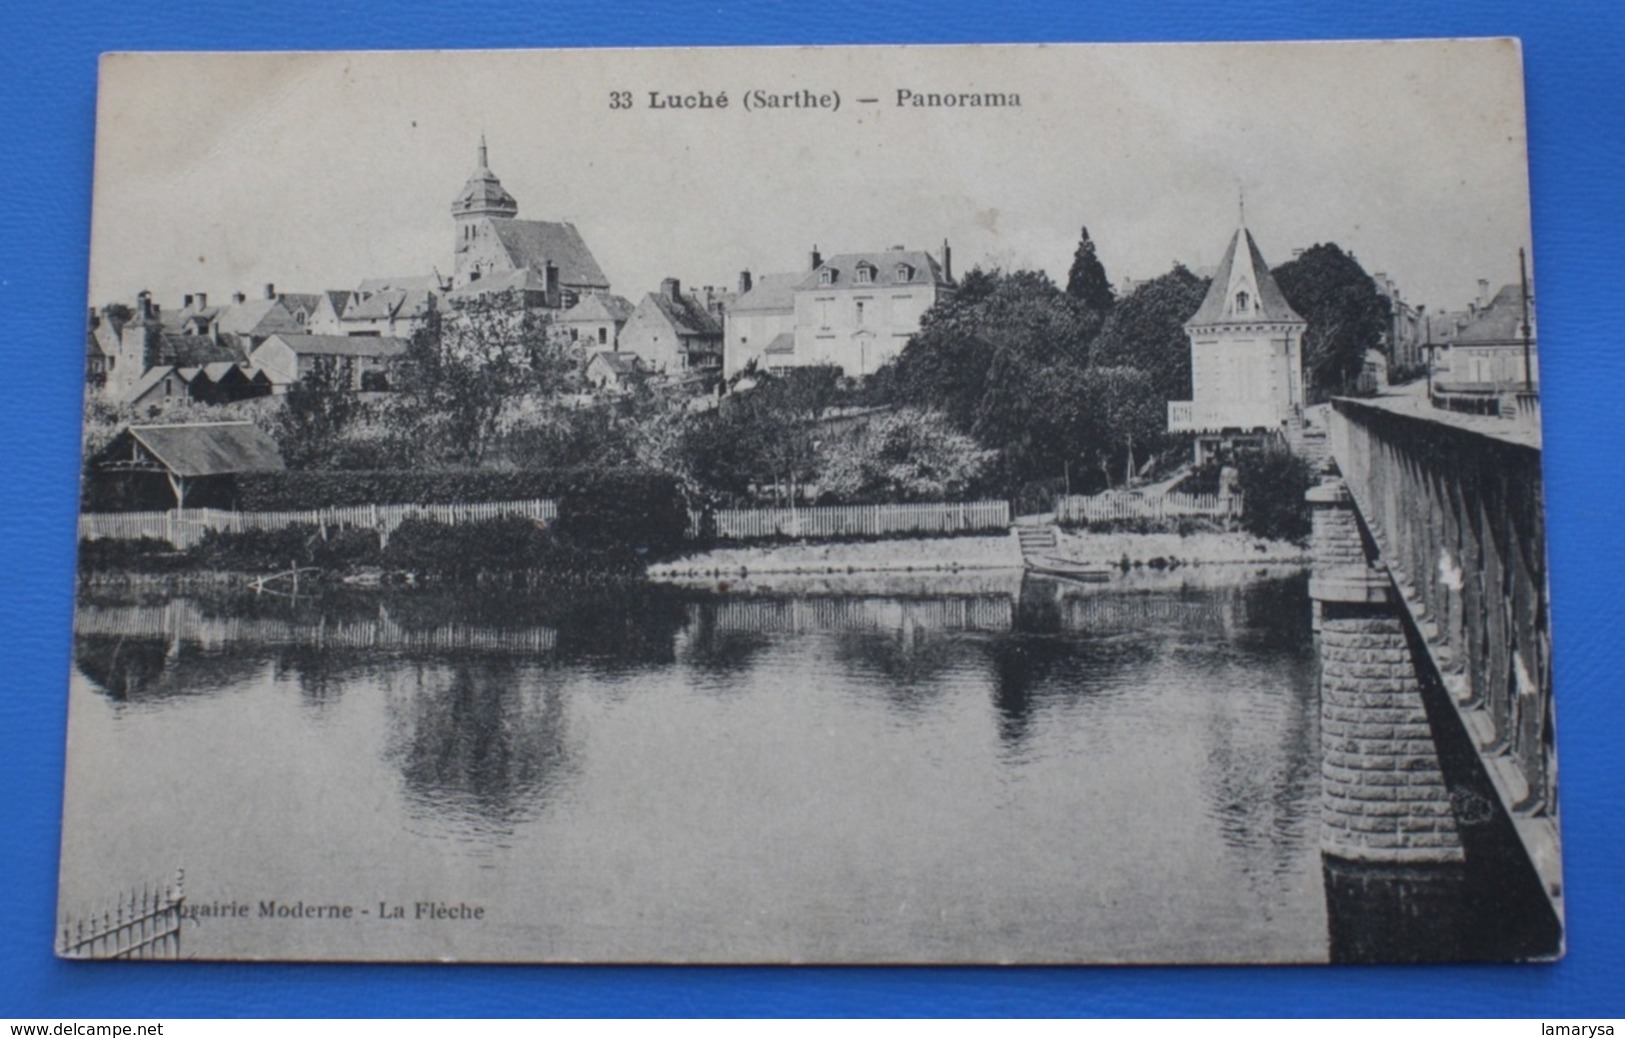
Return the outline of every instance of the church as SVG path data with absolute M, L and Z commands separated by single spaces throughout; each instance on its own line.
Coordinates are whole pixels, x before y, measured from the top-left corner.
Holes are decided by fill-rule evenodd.
M 1306 401 L 1302 341 L 1307 324 L 1286 301 L 1251 233 L 1243 223 L 1235 233 L 1199 308 L 1183 327 L 1190 340 L 1193 400 L 1168 403 L 1168 430 L 1175 434 L 1194 434 L 1196 464 L 1201 465 L 1218 454 L 1240 447 L 1258 447 L 1275 438 L 1285 439 L 1300 424 Z
M 576 227 L 571 223 L 518 219 L 518 203 L 489 168 L 486 143 L 482 134 L 475 168 L 450 208 L 455 226 L 454 266 L 450 299 L 455 300 L 514 291 L 528 308 L 568 309 L 586 295 L 607 292 L 611 286 Z

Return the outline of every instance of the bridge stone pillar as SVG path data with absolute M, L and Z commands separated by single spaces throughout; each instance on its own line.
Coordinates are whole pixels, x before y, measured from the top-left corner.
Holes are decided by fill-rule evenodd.
M 1331 957 L 1336 961 L 1394 961 L 1460 958 L 1464 851 L 1411 650 L 1387 572 L 1369 561 L 1354 506 L 1341 480 L 1331 476 L 1307 493 L 1312 512 L 1313 568 L 1310 581 L 1320 664 L 1321 776 L 1320 844 L 1326 888 Z

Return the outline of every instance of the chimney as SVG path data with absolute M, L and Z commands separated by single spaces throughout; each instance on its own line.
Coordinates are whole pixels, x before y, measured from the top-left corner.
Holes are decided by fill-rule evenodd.
M 143 290 L 137 294 L 138 305 L 137 309 L 140 316 L 143 320 L 151 319 L 153 315 L 153 311 L 150 291 Z
M 891 251 L 905 251 L 905 246 L 901 244 L 898 244 L 891 246 Z
M 207 308 L 207 293 L 195 293 L 196 308 L 200 311 Z
M 264 287 L 264 298 L 267 300 L 275 300 L 276 296 L 274 283 L 266 283 Z
M 242 304 L 246 302 L 246 297 L 244 293 L 240 292 L 237 292 L 232 294 L 232 300 L 234 304 Z
M 549 307 L 555 307 L 559 306 L 559 272 L 557 266 L 550 260 L 544 264 L 544 285 Z
M 740 271 L 739 278 L 739 287 L 738 291 L 740 295 L 744 295 L 752 290 L 752 278 L 751 274 L 748 270 Z
M 193 307 L 194 297 L 190 294 L 183 295 L 183 309 L 190 309 Z
M 679 300 L 680 296 L 680 281 L 676 278 L 666 278 L 662 280 L 660 291 L 662 296 L 674 302 Z
M 1292 255 L 1294 259 L 1302 258 L 1306 250 L 1304 247 L 1296 247 L 1292 249 Z
M 99 327 L 101 318 L 94 306 L 88 308 L 88 323 L 91 330 L 95 330 Z
M 1481 278 L 1477 282 L 1477 304 L 1479 308 L 1483 308 L 1488 304 L 1489 298 L 1489 280 Z
M 953 282 L 952 257 L 951 250 L 947 239 L 945 237 L 942 247 L 942 264 L 944 279 L 949 282 Z
M 822 257 L 815 243 L 810 255 L 810 270 L 816 270 L 822 266 Z

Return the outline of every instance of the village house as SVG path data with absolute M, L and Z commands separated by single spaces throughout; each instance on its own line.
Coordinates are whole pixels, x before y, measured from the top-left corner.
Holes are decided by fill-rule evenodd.
M 1389 302 L 1391 315 L 1387 337 L 1387 363 L 1391 370 L 1408 374 L 1420 371 L 1425 363 L 1422 353 L 1423 331 L 1423 308 L 1412 305 L 1404 299 L 1402 293 L 1394 281 L 1382 271 L 1371 275 L 1379 294 Z
M 611 351 L 617 350 L 620 332 L 635 309 L 631 302 L 620 296 L 607 293 L 585 295 L 574 305 L 556 318 L 555 323 L 568 337 L 572 343 L 579 343 L 589 349 L 606 347 Z
M 1202 302 L 1184 327 L 1191 344 L 1193 400 L 1168 402 L 1168 428 L 1171 433 L 1194 434 L 1195 460 L 1200 465 L 1217 454 L 1241 446 L 1259 446 L 1271 439 L 1290 435 L 1290 427 L 1300 423 L 1306 396 L 1301 342 L 1307 323 L 1289 306 L 1250 232 L 1243 226 L 1235 232 Z
M 336 374 L 341 373 L 351 390 L 373 392 L 389 390 L 392 364 L 408 349 L 407 340 L 385 336 L 273 335 L 254 350 L 250 357 L 251 364 L 265 373 L 275 394 L 284 394 L 294 384 L 306 377 L 315 366 L 327 363 Z
M 1447 390 L 1513 392 L 1522 389 L 1539 389 L 1538 350 L 1536 346 L 1532 298 L 1526 301 L 1521 285 L 1506 284 L 1490 297 L 1487 280 L 1480 280 L 1478 296 L 1465 311 L 1441 314 L 1431 327 L 1430 340 L 1435 352 L 1433 379 L 1435 386 Z
M 632 391 L 645 375 L 637 355 L 606 350 L 595 353 L 587 364 L 584 375 L 587 382 L 595 391 L 610 395 L 622 395 Z
M 329 335 L 345 335 L 343 316 L 354 293 L 347 290 L 328 290 L 319 294 L 317 304 L 305 324 L 305 329 L 308 334 Z
M 345 307 L 339 322 L 345 336 L 388 336 L 409 337 L 425 325 L 431 314 L 440 308 L 441 283 L 433 275 L 369 278 L 361 282 Z
M 783 371 L 789 364 L 775 363 L 782 358 L 793 358 L 795 335 L 795 288 L 804 276 L 801 272 L 768 274 L 753 278 L 749 270 L 740 273 L 738 295 L 727 311 L 725 320 L 724 373 L 730 377 L 743 370 L 754 360 L 762 370 Z
M 586 295 L 609 291 L 610 285 L 578 230 L 570 223 L 517 219 L 518 203 L 489 168 L 483 135 L 478 150 L 476 168 L 451 206 L 455 229 L 452 293 L 457 298 L 507 292 L 516 292 L 527 308 L 569 309 Z
M 678 278 L 663 279 L 659 293 L 648 293 L 630 315 L 621 331 L 619 352 L 635 355 L 646 371 L 675 377 L 689 372 L 721 371 L 723 348 L 723 329 L 717 313 L 707 307 L 700 299 L 683 293 Z
M 764 344 L 763 353 L 772 368 L 833 365 L 852 377 L 865 377 L 896 356 L 920 327 L 922 316 L 942 297 L 954 290 L 949 247 L 944 241 L 941 263 L 925 251 L 910 251 L 898 245 L 885 252 L 840 254 L 824 261 L 816 248 L 812 251 L 810 269 L 794 286 L 794 352 L 778 353 L 772 340 Z

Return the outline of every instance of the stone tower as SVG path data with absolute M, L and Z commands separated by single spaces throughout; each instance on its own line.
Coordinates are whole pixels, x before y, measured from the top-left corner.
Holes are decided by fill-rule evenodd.
M 454 251 L 456 276 L 459 283 L 466 280 L 465 274 L 470 250 L 478 238 L 480 226 L 484 219 L 513 219 L 518 213 L 517 201 L 503 187 L 488 165 L 486 141 L 482 133 L 478 147 L 476 168 L 470 175 L 460 193 L 450 207 L 455 225 L 456 241 Z

